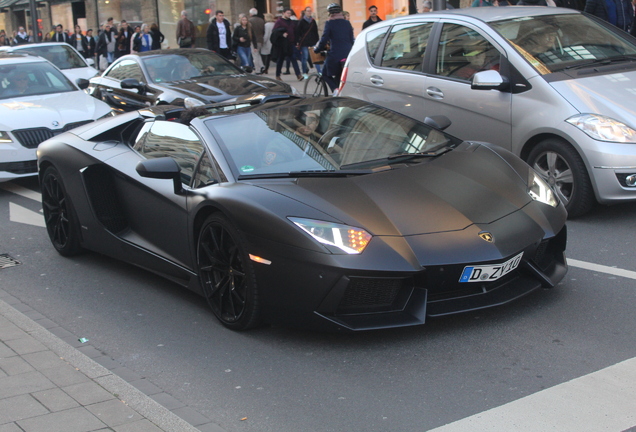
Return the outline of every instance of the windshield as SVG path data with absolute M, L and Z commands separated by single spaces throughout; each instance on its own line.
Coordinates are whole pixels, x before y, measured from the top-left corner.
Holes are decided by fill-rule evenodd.
M 208 120 L 205 124 L 220 137 L 222 147 L 235 172 L 241 175 L 256 175 L 260 174 L 337 171 L 356 169 L 367 170 L 406 160 L 411 156 L 415 158 L 436 156 L 444 149 L 449 149 L 458 145 L 461 141 L 415 120 L 374 105 L 352 100 L 340 100 L 291 107 L 287 106 Z
M 5 65 L 0 66 L 0 99 L 14 98 L 17 97 L 39 95 L 74 91 L 78 90 L 61 72 L 45 61 Z
M 198 50 L 193 52 L 147 57 L 142 57 L 142 60 L 148 72 L 150 79 L 154 82 L 162 82 L 184 80 L 202 76 L 223 76 L 240 74 L 244 73 L 220 56 L 208 51 Z
M 52 63 L 61 70 L 67 69 L 82 68 L 87 67 L 86 63 L 69 45 L 51 45 L 49 46 L 29 47 L 18 50 L 21 52 L 26 52 L 33 55 L 42 57 Z
M 542 74 L 546 74 L 596 61 L 600 61 L 627 56 L 636 56 L 636 45 L 627 39 L 629 35 L 625 32 L 625 38 L 614 32 L 604 27 L 582 14 L 561 14 L 553 15 L 527 17 L 490 23 L 490 25 L 504 37 Z

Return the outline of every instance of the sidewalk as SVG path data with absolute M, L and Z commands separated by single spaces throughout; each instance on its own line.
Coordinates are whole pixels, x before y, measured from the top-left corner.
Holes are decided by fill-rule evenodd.
M 179 416 L 156 401 L 157 394 L 161 395 L 161 389 L 146 381 L 146 386 L 155 387 L 154 399 L 45 328 L 64 330 L 0 288 L 0 432 L 78 432 L 101 431 L 130 432 L 224 432 L 222 428 L 187 407 L 178 408 L 186 415 Z M 198 427 L 193 426 L 181 417 L 191 418 Z M 87 345 L 87 349 L 101 355 L 94 347 Z M 163 393 L 166 400 L 172 396 Z M 133 384 L 147 380 L 138 379 Z

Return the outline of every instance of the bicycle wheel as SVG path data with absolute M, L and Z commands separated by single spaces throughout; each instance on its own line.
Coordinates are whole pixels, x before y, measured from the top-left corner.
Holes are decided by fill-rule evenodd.
M 304 89 L 304 95 L 307 97 L 312 97 L 327 96 L 328 94 L 327 87 L 321 75 L 317 73 L 312 73 L 305 82 Z

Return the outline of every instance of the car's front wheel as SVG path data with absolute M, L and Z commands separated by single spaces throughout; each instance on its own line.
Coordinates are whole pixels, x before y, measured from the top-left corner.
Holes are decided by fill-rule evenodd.
M 593 190 L 586 167 L 578 152 L 568 144 L 558 139 L 546 139 L 538 144 L 530 153 L 527 161 L 555 191 L 559 198 L 564 204 L 568 212 L 569 217 L 579 216 L 589 211 L 595 203 L 595 199 Z
M 260 311 L 258 294 L 253 266 L 249 258 L 245 241 L 242 235 L 226 217 L 218 213 L 208 217 L 204 223 L 200 231 L 197 244 L 197 263 L 199 278 L 207 301 L 216 317 L 227 327 L 234 330 L 244 330 L 258 326 L 260 322 Z
M 55 249 L 63 256 L 71 256 L 80 253 L 82 250 L 80 243 L 79 225 L 67 193 L 59 173 L 54 167 L 48 167 L 43 174 L 41 183 L 43 211 L 48 234 Z

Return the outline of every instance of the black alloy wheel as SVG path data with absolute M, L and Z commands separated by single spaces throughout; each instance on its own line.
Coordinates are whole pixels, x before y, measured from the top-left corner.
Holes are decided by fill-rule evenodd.
M 62 256 L 72 256 L 81 252 L 79 228 L 73 208 L 65 189 L 58 171 L 54 167 L 50 167 L 45 170 L 41 185 L 43 210 L 47 232 L 54 247 Z
M 234 330 L 244 330 L 255 327 L 260 324 L 259 302 L 253 266 L 246 251 L 246 243 L 238 231 L 227 218 L 220 214 L 213 214 L 206 219 L 200 232 L 197 244 L 197 264 L 199 277 L 206 299 L 216 317 L 227 327 Z
M 528 158 L 528 162 L 553 189 L 566 208 L 570 217 L 576 217 L 582 215 L 590 210 L 595 202 L 594 192 L 584 163 L 576 150 L 567 143 L 557 139 L 546 139 L 538 144 L 531 152 Z

